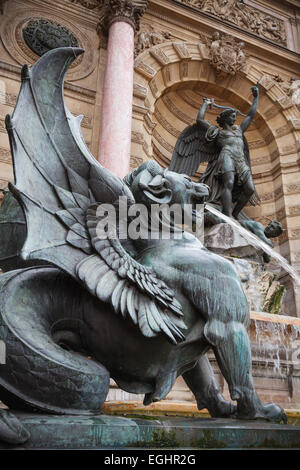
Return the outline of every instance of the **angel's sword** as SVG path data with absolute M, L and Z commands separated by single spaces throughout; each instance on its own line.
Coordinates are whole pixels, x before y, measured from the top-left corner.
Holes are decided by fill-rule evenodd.
M 209 107 L 211 110 L 214 106 L 215 107 L 219 109 L 233 109 L 228 106 L 224 106 L 218 105 L 214 102 L 214 98 L 210 98 L 212 99 L 209 99 Z M 241 112 L 237 109 L 235 109 L 236 112 L 245 117 L 246 115 Z

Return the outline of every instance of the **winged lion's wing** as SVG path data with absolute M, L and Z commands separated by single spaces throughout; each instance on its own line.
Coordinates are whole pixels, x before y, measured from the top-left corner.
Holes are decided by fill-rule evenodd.
M 94 232 L 95 228 L 95 203 L 115 203 L 120 196 L 126 196 L 130 203 L 134 203 L 134 198 L 129 188 L 122 180 L 100 165 L 89 152 L 81 136 L 80 125 L 81 118 L 72 116 L 65 106 L 63 95 L 63 84 L 65 72 L 70 64 L 83 50 L 76 48 L 59 48 L 50 51 L 41 57 L 30 70 L 26 65 L 22 70 L 22 84 L 13 117 L 7 116 L 6 121 L 13 158 L 15 181 L 10 187 L 24 210 L 27 226 L 27 237 L 22 252 L 23 258 L 46 261 L 54 264 L 85 284 L 88 290 L 102 300 L 111 303 L 117 312 L 132 318 L 145 336 L 154 336 L 162 332 L 173 342 L 185 338 L 179 328 L 185 328 L 180 304 L 176 300 L 174 294 L 163 282 L 158 280 L 152 270 L 141 265 L 128 254 L 117 239 L 108 237 L 100 247 Z

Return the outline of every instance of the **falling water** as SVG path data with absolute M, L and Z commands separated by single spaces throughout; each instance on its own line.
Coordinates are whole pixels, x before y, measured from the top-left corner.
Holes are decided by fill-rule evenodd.
M 299 325 L 286 324 L 275 322 L 267 322 L 254 319 L 255 333 L 255 339 L 254 352 L 259 358 L 263 358 L 266 368 L 272 367 L 274 376 L 280 377 L 284 377 L 288 375 L 287 369 L 290 364 L 296 364 L 299 360 L 298 355 L 300 339 L 300 329 Z
M 222 219 L 229 224 L 239 232 L 250 244 L 256 248 L 261 250 L 261 249 L 277 261 L 284 270 L 290 274 L 296 284 L 300 286 L 300 278 L 294 268 L 292 268 L 285 258 L 279 254 L 264 242 L 251 232 L 241 226 L 238 222 L 231 218 L 225 215 L 218 210 L 213 207 L 209 204 L 205 204 L 205 208 L 215 215 Z
M 254 320 L 255 337 L 252 340 L 252 352 L 259 367 L 264 366 L 267 370 L 262 375 L 263 382 L 266 389 L 270 388 L 270 377 L 289 381 L 291 372 L 295 366 L 297 371 L 300 364 L 300 325 L 272 321 Z M 296 271 L 290 266 L 286 259 L 279 254 L 255 235 L 243 227 L 236 221 L 220 212 L 210 205 L 206 204 L 205 208 L 229 224 L 235 229 L 254 247 L 265 252 L 277 261 L 280 266 L 287 272 L 288 272 L 297 285 L 300 285 L 300 278 Z M 288 400 L 295 406 L 293 400 L 294 392 L 289 392 Z M 274 391 L 274 395 L 279 394 L 275 386 Z M 272 371 L 270 376 L 270 370 Z

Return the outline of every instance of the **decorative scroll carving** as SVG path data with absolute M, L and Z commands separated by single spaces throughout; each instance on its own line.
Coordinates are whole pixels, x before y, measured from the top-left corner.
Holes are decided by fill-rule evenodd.
M 28 47 L 38 55 L 41 56 L 49 50 L 59 47 L 78 47 L 78 40 L 67 28 L 55 22 L 45 19 L 36 19 L 28 22 L 23 29 L 23 37 Z
M 217 76 L 220 78 L 227 75 L 234 75 L 243 68 L 246 64 L 246 57 L 244 51 L 244 43 L 236 41 L 235 38 L 230 35 L 222 35 L 221 36 L 219 32 L 215 32 L 212 36 L 209 46 L 210 52 L 210 63 L 216 71 Z
M 249 31 L 263 38 L 285 46 L 287 43 L 287 37 L 283 20 L 265 13 L 258 9 L 244 3 L 239 0 L 178 0 L 194 8 L 218 17 L 228 22 L 233 23 L 244 30 Z
M 172 39 L 171 33 L 167 31 L 162 31 L 156 30 L 151 26 L 143 25 L 142 30 L 136 35 L 135 44 L 135 56 L 136 58 L 139 54 L 152 47 L 159 44 Z

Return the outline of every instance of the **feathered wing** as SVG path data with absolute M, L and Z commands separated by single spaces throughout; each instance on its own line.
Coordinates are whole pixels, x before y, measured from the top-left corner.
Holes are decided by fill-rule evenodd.
M 219 152 L 213 139 L 211 142 L 206 138 L 208 130 L 215 127 L 205 122 L 206 125 L 201 125 L 201 123 L 196 122 L 195 124 L 185 128 L 179 136 L 175 145 L 169 170 L 179 173 L 183 173 L 192 176 L 197 170 L 201 163 L 211 161 L 218 157 Z
M 65 72 L 72 61 L 83 51 L 77 48 L 58 48 L 42 56 L 30 70 L 25 65 L 22 70 L 22 84 L 13 117 L 7 116 L 6 121 L 13 156 L 15 183 L 10 188 L 21 204 L 25 214 L 27 226 L 27 237 L 22 252 L 23 258 L 46 261 L 54 264 L 85 284 L 88 290 L 103 301 L 111 303 L 117 313 L 130 317 L 139 327 L 144 335 L 151 337 L 163 332 L 173 343 L 184 338 L 180 328 L 185 328 L 180 304 L 176 300 L 173 292 L 162 282 L 158 280 L 152 270 L 141 265 L 128 254 L 116 237 L 98 241 L 96 230 L 97 222 L 96 208 L 103 202 L 114 204 L 120 196 L 126 196 L 129 203 L 134 203 L 133 196 L 126 183 L 96 162 L 84 143 L 80 129 L 81 117 L 75 117 L 66 109 L 63 96 L 63 84 Z

